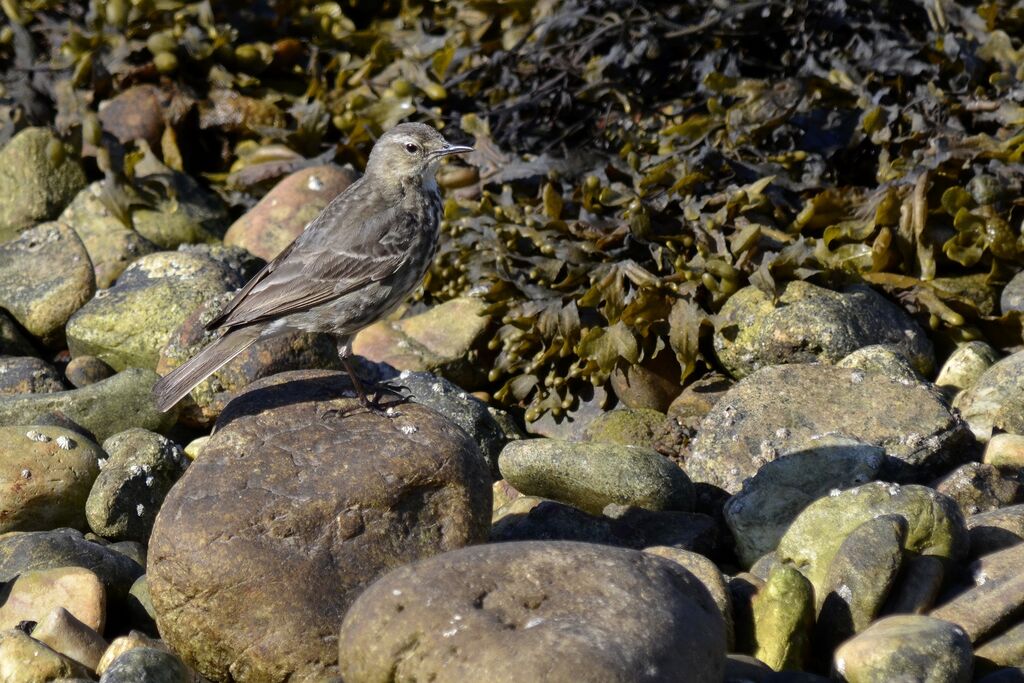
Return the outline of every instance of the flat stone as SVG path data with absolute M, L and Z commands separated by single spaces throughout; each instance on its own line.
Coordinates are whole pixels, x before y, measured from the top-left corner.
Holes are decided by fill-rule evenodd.
M 83 508 L 91 486 L 99 473 L 99 461 L 106 456 L 96 444 L 69 430 L 46 426 L 0 427 L 0 532 L 47 530 L 63 526 L 81 529 L 86 528 Z
M 547 439 L 530 439 L 510 442 L 499 455 L 499 466 L 503 477 L 521 493 L 559 500 L 596 515 L 610 503 L 641 507 L 652 510 L 693 510 L 693 488 L 683 471 L 668 459 L 653 450 L 612 444 L 573 443 Z
M 927 385 L 898 383 L 883 375 L 822 365 L 782 365 L 764 368 L 739 382 L 720 399 L 704 420 L 684 468 L 695 483 L 707 483 L 735 494 L 745 479 L 776 458 L 825 435 L 844 437 L 883 448 L 888 456 L 879 476 L 895 481 L 926 480 L 965 460 L 972 440 L 965 423 L 949 409 L 942 395 Z
M 460 297 L 435 306 L 422 313 L 398 320 L 377 322 L 358 332 L 353 339 L 352 348 L 354 353 L 375 362 L 386 363 L 400 370 L 433 372 L 449 379 L 457 385 L 474 385 L 487 375 L 478 357 L 477 343 L 490 324 L 490 316 L 485 313 L 487 303 L 475 297 Z
M 391 679 L 449 681 L 487 680 L 493 683 L 539 680 L 590 680 L 632 682 L 641 671 L 646 681 L 677 681 L 682 670 L 691 683 L 722 681 L 725 661 L 725 624 L 705 586 L 678 564 L 646 553 L 586 544 L 539 542 L 479 546 L 451 552 L 396 569 L 369 587 L 346 614 L 339 638 L 341 676 L 348 683 Z
M 960 345 L 952 352 L 942 367 L 935 381 L 936 385 L 943 389 L 953 392 L 965 390 L 974 385 L 981 376 L 995 363 L 999 360 L 1000 354 L 990 345 L 982 341 L 971 341 Z
M 0 582 L 8 582 L 29 571 L 79 567 L 89 570 L 97 576 L 104 587 L 111 613 L 116 612 L 124 603 L 131 586 L 137 578 L 143 574 L 143 568 L 123 555 L 98 544 L 87 541 L 80 532 L 68 529 L 60 529 L 55 531 L 10 533 L 0 536 Z M 74 609 L 67 607 L 76 617 L 90 625 L 94 624 Z
M 880 482 L 874 482 L 822 498 L 808 506 L 793 522 L 780 542 L 777 550 L 780 561 L 792 563 L 804 573 L 815 587 L 815 594 L 822 597 L 828 568 L 846 537 L 863 523 L 882 515 L 899 515 L 908 521 L 905 549 L 909 552 L 956 560 L 965 557 L 967 550 L 967 535 L 962 516 L 954 502 L 931 489 L 917 485 L 902 486 Z
M 791 567 L 781 565 L 774 569 L 763 586 L 753 597 L 751 603 L 756 648 L 753 655 L 775 671 L 786 669 L 802 669 L 809 654 L 811 628 L 814 622 L 814 596 L 812 587 L 800 572 Z
M 182 658 L 206 677 L 242 682 L 292 677 L 297 680 L 337 673 L 337 624 L 357 594 L 387 570 L 423 557 L 486 539 L 491 513 L 491 480 L 477 446 L 460 428 L 427 408 L 409 402 L 386 414 L 365 411 L 355 399 L 337 398 L 340 373 L 292 372 L 257 382 L 228 405 L 204 450 L 163 502 L 150 539 L 147 579 L 161 634 Z M 274 614 L 274 628 L 267 629 L 267 614 Z
M 1024 499 L 1024 486 L 1015 477 L 1002 475 L 993 465 L 974 462 L 968 462 L 931 484 L 939 492 L 954 500 L 961 509 L 965 517 L 979 513 L 993 510 L 1020 502 Z
M 969 533 L 971 553 L 976 556 L 985 555 L 1011 546 L 1024 541 L 1024 504 L 1002 508 L 969 516 L 966 520 L 966 525 Z
M 224 237 L 224 244 L 240 247 L 268 261 L 272 260 L 292 242 L 304 229 L 309 222 L 316 218 L 332 199 L 341 193 L 355 180 L 357 175 L 352 169 L 331 164 L 327 164 L 303 169 L 293 172 L 281 180 L 251 209 L 244 214 L 229 227 Z
M 16 683 L 45 683 L 65 678 L 83 678 L 91 681 L 90 673 L 86 667 L 65 656 L 27 635 L 22 630 L 13 629 L 0 632 L 0 680 Z
M 50 613 L 58 609 L 66 610 L 74 619 L 97 632 L 102 632 L 106 621 L 106 590 L 99 578 L 93 571 L 77 566 L 68 566 L 45 569 L 31 569 L 17 575 L 13 582 L 3 588 L 4 600 L 0 608 L 0 628 L 5 629 L 13 628 L 23 621 L 43 622 Z
M 879 613 L 897 579 L 902 563 L 903 550 L 908 524 L 903 517 L 896 515 L 884 515 L 864 522 L 845 538 L 829 566 L 824 579 L 820 608 L 815 626 L 816 649 L 823 652 L 831 652 L 843 641 L 868 627 Z
M 56 607 L 41 620 L 32 631 L 32 637 L 91 670 L 95 670 L 108 645 L 101 635 L 93 628 L 76 618 L 73 614 L 63 607 Z
M 875 479 L 881 471 L 885 460 L 885 452 L 881 447 L 840 437 L 825 436 L 811 441 L 802 447 L 798 446 L 765 465 L 752 477 L 744 482 L 741 490 L 727 501 L 724 507 L 725 519 L 736 541 L 736 551 L 743 564 L 748 567 L 765 554 L 773 551 L 794 518 L 812 502 L 834 490 L 851 488 Z
M 64 327 L 72 314 L 90 300 L 96 290 L 93 268 L 86 250 L 80 239 L 70 227 L 60 222 L 49 222 L 27 230 L 0 245 L 0 306 L 11 314 L 25 330 L 46 345 L 61 349 L 64 339 Z
M 97 288 L 101 290 L 109 288 L 130 263 L 141 256 L 157 251 L 157 247 L 134 230 L 130 222 L 112 212 L 105 201 L 105 195 L 111 194 L 106 181 L 98 181 L 91 184 L 76 195 L 60 216 L 59 222 L 71 227 L 81 240 L 93 265 Z M 113 193 L 129 192 L 124 188 L 119 186 Z
M 1024 434 L 1024 403 L 1019 399 L 1024 393 L 1024 351 L 1019 351 L 996 362 L 977 379 L 974 384 L 957 395 L 953 402 L 953 407 L 958 409 L 979 441 L 986 442 L 990 439 L 995 429 L 1014 434 Z
M 971 680 L 973 668 L 971 647 L 965 633 L 954 624 L 925 616 L 913 615 L 900 615 L 883 618 L 858 635 L 844 643 L 836 650 L 833 661 L 833 669 L 838 679 L 850 683 L 892 683 L 896 681 L 927 681 L 935 683 L 967 683 Z
M 932 346 L 925 333 L 905 311 L 868 287 L 856 286 L 840 291 L 828 290 L 801 280 L 785 283 L 776 300 L 755 286 L 745 287 L 729 297 L 715 321 L 714 347 L 719 361 L 734 377 L 741 378 L 763 367 L 786 363 L 837 362 L 855 350 L 869 345 L 888 344 L 897 347 L 921 374 L 929 376 L 934 360 Z
M 1016 620 L 1024 609 L 1024 573 L 1020 572 L 1021 563 L 1024 559 L 1024 546 L 1013 546 L 984 557 L 971 565 L 971 573 L 975 582 L 975 586 L 932 610 L 930 615 L 959 625 L 967 634 L 971 642 L 978 642 Z
M 981 668 L 992 670 L 1001 667 L 1014 667 L 1024 664 L 1024 621 L 1013 626 L 1001 634 L 987 641 L 975 649 L 976 664 Z
M 97 535 L 116 541 L 132 540 L 142 542 L 147 541 L 158 511 L 170 489 L 185 471 L 188 461 L 180 447 L 159 434 L 136 428 L 115 435 L 104 441 L 103 449 L 109 455 L 91 489 L 84 507 L 89 526 Z
M 230 291 L 243 284 L 238 274 L 217 260 L 202 255 L 183 252 L 159 252 L 136 259 L 121 275 L 115 285 L 83 306 L 67 323 L 68 343 L 72 356 L 87 355 L 96 356 L 118 370 L 133 367 L 155 369 L 162 349 L 169 341 L 177 328 L 201 305 L 219 294 Z
M 61 142 L 46 128 L 26 128 L 13 137 L 0 151 L 0 242 L 10 240 L 22 231 L 41 222 L 54 218 L 86 183 L 85 175 L 70 145 Z
M 48 414 L 59 414 L 90 432 L 100 441 L 116 433 L 135 427 L 161 432 L 169 430 L 175 423 L 177 414 L 174 410 L 164 413 L 156 409 L 151 389 L 160 376 L 151 370 L 131 368 L 106 379 L 81 389 L 53 393 L 10 396 L 0 396 L 0 426 L 35 424 L 39 418 Z

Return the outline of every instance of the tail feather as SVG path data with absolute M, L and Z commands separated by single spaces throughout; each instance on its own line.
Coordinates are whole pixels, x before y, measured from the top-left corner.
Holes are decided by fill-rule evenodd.
M 242 328 L 228 333 L 205 348 L 195 356 L 163 377 L 154 385 L 153 392 L 156 398 L 156 406 L 161 412 L 166 412 L 193 389 L 197 385 L 255 342 L 260 337 L 260 330 L 255 328 Z

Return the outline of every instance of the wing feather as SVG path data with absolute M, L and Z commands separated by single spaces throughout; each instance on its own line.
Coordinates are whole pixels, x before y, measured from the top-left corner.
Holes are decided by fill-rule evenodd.
M 286 250 L 266 266 L 240 291 L 219 316 L 208 325 L 208 330 L 223 327 L 235 328 L 275 319 L 312 308 L 393 275 L 409 256 L 415 238 L 416 224 L 414 218 L 396 207 L 366 216 L 360 221 L 344 220 L 343 206 L 328 207 Z

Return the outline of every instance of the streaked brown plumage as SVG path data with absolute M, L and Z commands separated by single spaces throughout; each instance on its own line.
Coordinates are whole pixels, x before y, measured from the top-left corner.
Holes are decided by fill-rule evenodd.
M 156 383 L 154 392 L 159 410 L 168 410 L 194 387 L 260 338 L 291 331 L 327 332 L 339 337 L 339 352 L 362 402 L 368 401 L 348 360 L 352 334 L 392 312 L 420 284 L 436 251 L 441 210 L 440 194 L 434 176 L 440 157 L 472 150 L 449 144 L 433 127 L 411 122 L 391 129 L 378 140 L 370 154 L 365 175 L 336 197 L 288 248 L 262 269 L 206 328 L 224 330 L 222 336 Z

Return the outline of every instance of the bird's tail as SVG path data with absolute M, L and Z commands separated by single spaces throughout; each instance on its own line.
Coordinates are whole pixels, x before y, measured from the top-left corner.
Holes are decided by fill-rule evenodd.
M 260 337 L 260 329 L 248 327 L 231 331 L 205 348 L 195 356 L 160 379 L 153 387 L 157 409 L 164 412 L 171 408 L 197 385 L 255 342 Z

